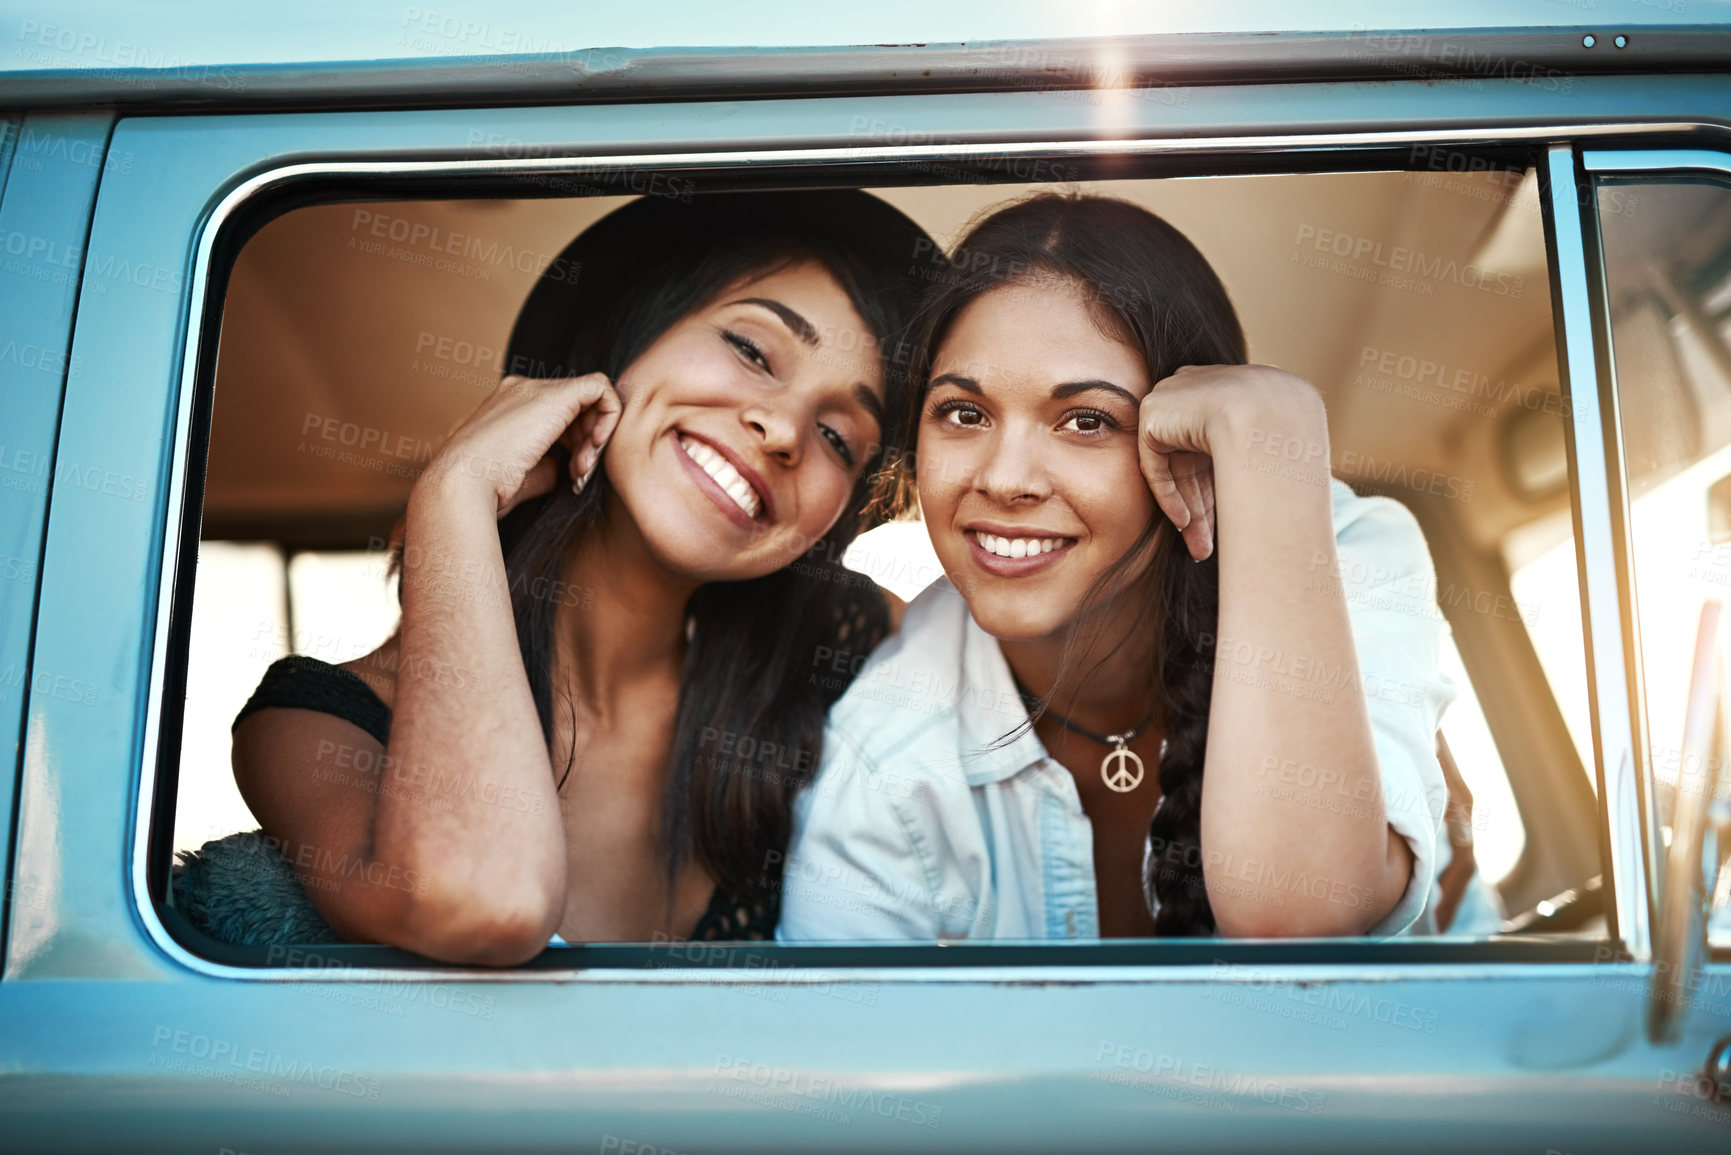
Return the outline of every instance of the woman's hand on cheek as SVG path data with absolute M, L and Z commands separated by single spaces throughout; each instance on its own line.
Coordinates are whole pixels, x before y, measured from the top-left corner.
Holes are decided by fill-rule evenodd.
M 587 481 L 598 465 L 600 456 L 617 426 L 625 405 L 620 393 L 603 374 L 596 373 L 577 380 L 589 383 L 583 388 L 587 399 L 577 419 L 561 436 L 560 441 L 570 452 L 569 470 L 571 481 Z
M 1305 439 L 1316 443 L 1321 460 L 1304 462 L 1305 467 L 1319 467 L 1322 478 L 1327 478 L 1326 428 L 1319 396 L 1310 385 L 1293 375 L 1267 366 L 1214 365 L 1182 367 L 1156 384 L 1140 403 L 1138 447 L 1140 468 L 1159 507 L 1181 532 L 1192 558 L 1201 562 L 1214 550 L 1216 461 L 1231 467 L 1234 450 L 1254 449 L 1256 444 L 1284 444 L 1302 429 L 1319 429 L 1321 434 Z
M 577 378 L 557 379 L 506 377 L 444 443 L 416 484 L 416 488 L 492 505 L 494 516 L 501 517 L 522 502 L 549 492 L 559 483 L 557 460 L 548 454 L 557 441 L 572 451 L 573 478 L 592 468 L 618 421 L 623 405 L 605 374 L 596 373 Z
M 1157 383 L 1140 403 L 1138 447 L 1140 468 L 1160 509 L 1181 532 L 1191 556 L 1200 562 L 1213 552 L 1214 492 L 1213 471 L 1208 424 L 1208 405 L 1215 400 L 1210 390 L 1195 387 L 1194 367 L 1186 367 Z

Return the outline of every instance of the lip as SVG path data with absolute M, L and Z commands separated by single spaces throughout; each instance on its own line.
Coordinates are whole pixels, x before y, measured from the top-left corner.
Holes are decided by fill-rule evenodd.
M 971 523 L 961 528 L 971 556 L 977 567 L 997 576 L 1010 577 L 1027 576 L 1044 570 L 1064 559 L 1075 544 L 1075 535 L 1040 531 L 1025 527 L 1013 527 L 989 523 Z M 1009 538 L 1061 538 L 1072 541 L 1069 545 L 1031 557 L 1017 558 L 1005 558 L 986 550 L 979 544 L 976 534 L 981 532 Z
M 774 521 L 774 506 L 767 485 L 761 475 L 728 447 L 688 430 L 675 428 L 672 432 L 675 442 L 675 452 L 696 483 L 718 508 L 740 527 L 757 530 Z M 753 489 L 761 507 L 758 518 L 749 517 L 704 469 L 683 450 L 677 442 L 682 438 L 702 443 L 725 459 Z

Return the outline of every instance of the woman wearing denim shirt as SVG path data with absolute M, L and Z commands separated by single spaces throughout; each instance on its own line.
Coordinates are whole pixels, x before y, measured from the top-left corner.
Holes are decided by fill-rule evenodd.
M 923 517 L 947 574 L 909 604 L 899 634 L 874 653 L 830 715 L 817 783 L 800 798 L 784 882 L 779 939 L 1082 939 L 1095 937 L 1396 935 L 1422 919 L 1435 871 L 1446 789 L 1434 749 L 1437 724 L 1454 691 L 1439 673 L 1434 571 L 1418 524 L 1396 501 L 1361 497 L 1331 476 L 1323 402 L 1306 382 L 1274 368 L 1246 365 L 1243 334 L 1223 286 L 1195 247 L 1158 217 L 1124 201 L 1045 194 L 1001 209 L 970 232 L 926 313 L 915 478 Z

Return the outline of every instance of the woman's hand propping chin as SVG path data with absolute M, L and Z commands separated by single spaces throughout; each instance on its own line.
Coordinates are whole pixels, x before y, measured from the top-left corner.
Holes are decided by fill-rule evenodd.
M 1180 531 L 1191 556 L 1199 562 L 1213 554 L 1217 471 L 1262 466 L 1259 454 L 1267 454 L 1272 468 L 1293 467 L 1314 474 L 1326 488 L 1330 473 L 1326 420 L 1320 396 L 1307 382 L 1281 369 L 1258 365 L 1185 366 L 1158 382 L 1140 403 L 1138 448 L 1141 471 L 1159 507 Z
M 592 373 L 577 378 L 539 379 L 509 376 L 451 434 L 429 464 L 415 487 L 472 492 L 491 499 L 499 518 L 524 501 L 549 493 L 560 481 L 557 461 L 549 452 L 556 442 L 570 450 L 570 480 L 587 479 L 617 424 L 623 407 L 620 397 L 604 373 Z

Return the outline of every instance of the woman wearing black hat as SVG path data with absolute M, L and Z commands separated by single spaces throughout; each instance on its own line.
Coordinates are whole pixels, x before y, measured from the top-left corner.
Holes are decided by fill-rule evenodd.
M 337 935 L 393 944 L 451 962 L 516 964 L 555 942 L 769 937 L 794 798 L 815 768 L 827 708 L 889 625 L 884 596 L 839 567 L 842 550 L 863 525 L 874 476 L 906 407 L 895 355 L 914 284 L 905 271 L 931 241 L 898 211 L 860 192 L 712 195 L 688 204 L 640 199 L 603 219 L 575 240 L 526 302 L 511 342 L 511 376 L 453 433 L 413 487 L 399 551 L 402 625 L 380 651 L 339 668 L 296 656 L 274 665 L 234 725 L 234 766 L 242 794 Z

